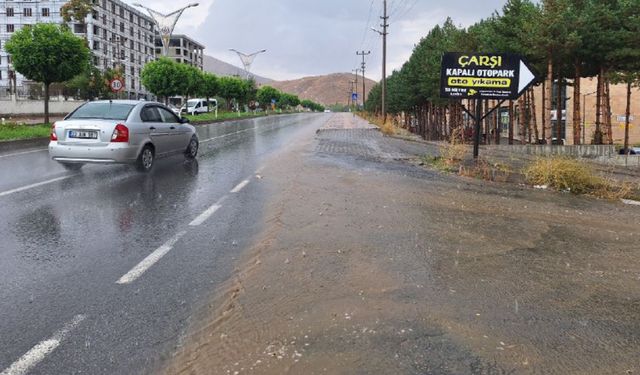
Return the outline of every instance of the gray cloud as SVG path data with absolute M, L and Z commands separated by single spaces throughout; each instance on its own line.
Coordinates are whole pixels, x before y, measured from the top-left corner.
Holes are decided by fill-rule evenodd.
M 188 10 L 197 14 L 185 14 L 185 18 L 179 22 L 178 31 L 191 35 L 207 47 L 206 53 L 215 57 L 239 65 L 237 57 L 227 49 L 234 48 L 247 53 L 266 48 L 268 52 L 257 58 L 252 69 L 256 74 L 276 79 L 290 79 L 305 76 L 348 71 L 357 67 L 359 61 L 354 51 L 362 49 L 371 50 L 372 54 L 368 58 L 367 76 L 378 81 L 381 75 L 381 40 L 377 34 L 368 29 L 373 26 L 379 28 L 382 5 L 382 0 L 271 0 L 207 0 L 200 7 Z M 435 25 L 443 22 L 450 15 L 457 24 L 466 26 L 489 15 L 504 4 L 504 0 L 471 1 L 467 0 L 389 0 L 390 25 L 389 48 L 389 71 L 400 66 L 410 55 L 414 45 Z

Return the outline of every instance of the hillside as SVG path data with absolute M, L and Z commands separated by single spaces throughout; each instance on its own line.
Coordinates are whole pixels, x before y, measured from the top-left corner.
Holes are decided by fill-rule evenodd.
M 213 73 L 219 76 L 239 76 L 244 77 L 244 72 L 243 68 L 227 63 L 223 61 L 207 55 L 204 55 L 204 70 L 210 73 Z M 259 84 L 264 84 L 269 83 L 273 80 L 260 76 L 254 75 L 255 80 Z
M 274 81 L 267 84 L 285 92 L 298 95 L 302 99 L 308 99 L 324 105 L 343 104 L 347 104 L 350 99 L 350 81 L 355 78 L 353 74 L 347 73 L 337 73 L 329 75 L 308 77 L 295 80 L 285 81 Z M 366 87 L 367 93 L 377 83 L 368 79 L 366 81 Z M 362 90 L 362 77 L 359 77 L 358 84 L 358 92 L 360 97 Z M 361 97 L 358 101 L 361 102 Z

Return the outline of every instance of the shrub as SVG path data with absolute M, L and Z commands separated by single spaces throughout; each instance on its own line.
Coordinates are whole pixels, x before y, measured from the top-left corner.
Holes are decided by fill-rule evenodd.
M 594 173 L 591 167 L 584 163 L 578 160 L 565 157 L 554 157 L 552 158 L 542 158 L 537 160 L 524 170 L 524 174 L 527 181 L 533 185 L 544 185 L 562 191 L 568 191 L 575 194 L 588 194 L 607 199 L 618 199 L 628 197 L 633 188 L 627 183 L 621 183 L 609 178 L 606 179 Z

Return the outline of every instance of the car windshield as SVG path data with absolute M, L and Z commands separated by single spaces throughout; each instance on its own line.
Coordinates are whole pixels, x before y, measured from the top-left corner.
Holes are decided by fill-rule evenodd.
M 98 103 L 88 103 L 82 106 L 69 115 L 67 119 L 97 119 L 120 120 L 126 120 L 134 105 L 132 104 L 127 104 L 107 102 L 102 102 Z
M 190 100 L 187 102 L 187 106 L 190 107 L 196 106 L 199 101 L 200 100 Z

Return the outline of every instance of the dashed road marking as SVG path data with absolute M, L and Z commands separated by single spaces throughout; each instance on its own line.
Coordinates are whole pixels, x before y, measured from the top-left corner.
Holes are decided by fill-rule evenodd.
M 250 181 L 249 180 L 245 180 L 241 182 L 229 192 L 233 193 L 237 193 L 241 191 L 245 186 L 249 184 Z
M 214 140 L 223 138 L 227 137 L 241 133 L 257 129 L 257 127 L 252 127 L 254 128 L 251 128 L 235 132 L 220 136 L 210 138 L 200 141 L 200 143 L 206 143 Z
M 2 192 L 0 192 L 0 197 L 1 197 L 28 190 L 34 188 L 49 184 L 67 179 L 77 176 L 77 174 L 72 175 L 64 176 L 33 184 L 21 187 L 6 191 Z
M 185 231 L 181 231 L 174 236 L 148 256 L 126 274 L 119 279 L 116 283 L 119 284 L 130 284 L 138 278 L 172 249 L 176 242 L 182 238 L 187 232 Z
M 202 224 L 219 209 L 222 207 L 222 203 L 227 199 L 227 195 L 221 198 L 221 199 L 206 210 L 190 223 L 189 226 L 198 226 Z
M 52 337 L 39 343 L 31 349 L 9 367 L 0 373 L 0 375 L 24 375 L 49 355 L 59 346 L 69 333 L 79 325 L 82 321 L 86 319 L 86 315 L 76 315 L 70 322 L 66 323 L 62 329 L 54 333 Z
M 34 153 L 39 152 L 47 151 L 49 149 L 45 148 L 43 149 L 39 149 L 35 150 L 25 151 L 13 153 L 8 154 L 0 155 L 0 158 L 4 158 L 22 155 Z

